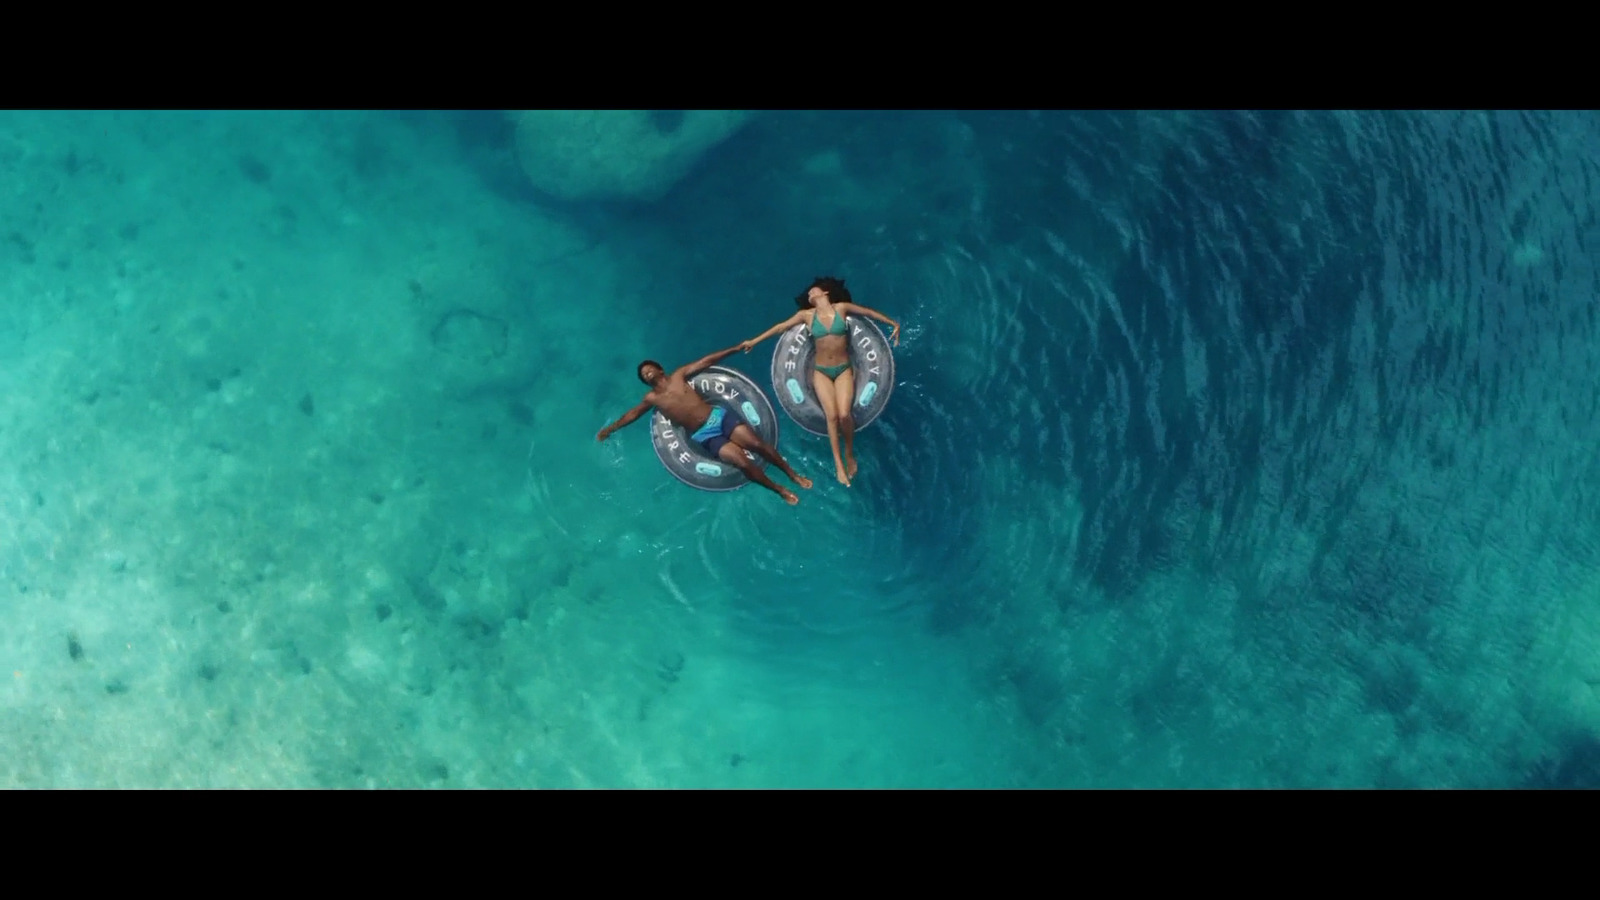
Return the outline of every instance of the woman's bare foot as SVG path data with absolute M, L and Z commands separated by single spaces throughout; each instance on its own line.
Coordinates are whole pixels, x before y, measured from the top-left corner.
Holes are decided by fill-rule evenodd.
M 850 479 L 842 462 L 836 462 L 836 477 L 839 482 L 845 486 L 850 486 Z
M 852 453 L 847 456 L 846 467 L 846 473 L 848 477 L 852 479 L 856 476 L 858 468 L 856 459 Z

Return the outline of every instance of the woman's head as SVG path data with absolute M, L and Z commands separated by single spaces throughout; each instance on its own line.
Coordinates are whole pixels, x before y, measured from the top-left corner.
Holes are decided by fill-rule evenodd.
M 852 302 L 850 294 L 846 288 L 844 280 L 830 276 L 818 276 L 806 290 L 796 297 L 797 306 L 802 309 L 813 308 L 817 295 L 825 295 L 830 303 L 847 303 Z

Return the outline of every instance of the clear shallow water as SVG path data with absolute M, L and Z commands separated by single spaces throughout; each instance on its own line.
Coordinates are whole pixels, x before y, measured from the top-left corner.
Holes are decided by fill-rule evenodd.
M 5 731 L 8 784 L 810 787 L 1593 787 L 1600 725 L 1593 442 L 1596 372 L 1592 115 L 1515 113 L 785 114 L 758 117 L 655 206 L 557 203 L 530 190 L 504 157 L 505 129 L 484 115 L 10 116 L 0 160 L 13 171 L 3 337 L 17 351 L 3 435 L 19 464 L 6 478 Z M 597 445 L 591 435 L 638 399 L 632 366 L 646 356 L 672 365 L 760 332 L 816 274 L 845 276 L 858 300 L 904 321 L 894 403 L 856 442 L 863 471 L 850 491 L 832 483 L 827 444 L 785 421 L 781 450 L 818 483 L 793 510 L 755 487 L 724 496 L 690 491 L 659 468 L 640 425 Z M 769 344 L 729 362 L 764 381 Z M 132 722 L 151 737 L 131 749 L 114 741 Z

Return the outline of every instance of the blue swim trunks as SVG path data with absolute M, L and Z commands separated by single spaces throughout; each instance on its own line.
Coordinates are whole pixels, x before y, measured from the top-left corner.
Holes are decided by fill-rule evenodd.
M 730 442 L 733 431 L 742 421 L 738 413 L 721 406 L 715 406 L 706 422 L 690 436 L 691 440 L 700 443 L 709 457 L 716 458 L 724 445 Z

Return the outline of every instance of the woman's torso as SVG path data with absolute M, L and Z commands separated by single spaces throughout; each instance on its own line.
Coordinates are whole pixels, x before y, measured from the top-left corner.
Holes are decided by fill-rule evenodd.
M 819 310 L 812 310 L 808 325 L 814 344 L 815 363 L 822 365 L 837 365 L 848 361 L 849 354 L 848 331 L 847 323 L 844 314 L 835 306 L 825 318 Z

